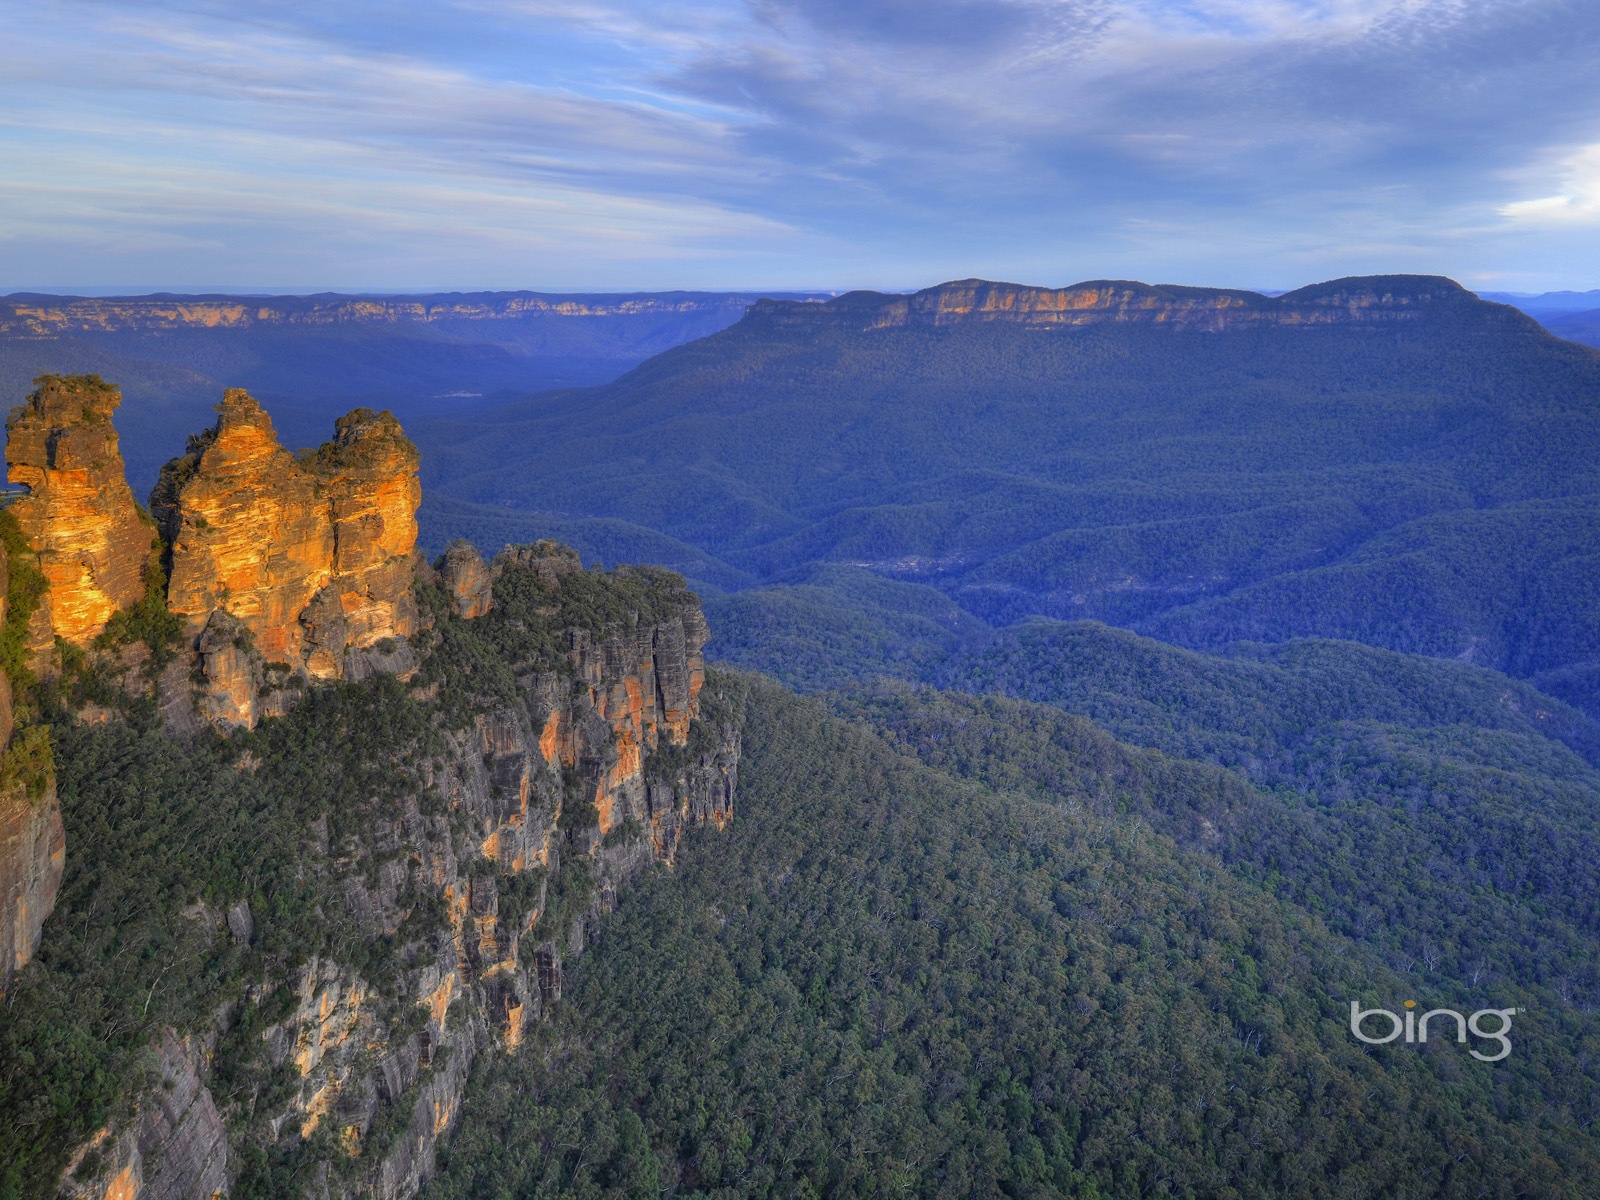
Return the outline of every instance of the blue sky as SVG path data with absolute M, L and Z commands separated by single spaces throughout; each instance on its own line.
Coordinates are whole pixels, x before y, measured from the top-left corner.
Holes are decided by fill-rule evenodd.
M 1056 285 L 1094 277 L 1281 288 L 1346 274 L 1404 271 L 1447 273 L 1480 290 L 1600 287 L 1600 4 L 1592 0 L 765 0 L 692 4 L 621 0 L 465 0 L 459 3 L 110 3 L 12 0 L 0 7 L 0 292 L 32 287 L 436 289 L 907 288 L 970 275 Z

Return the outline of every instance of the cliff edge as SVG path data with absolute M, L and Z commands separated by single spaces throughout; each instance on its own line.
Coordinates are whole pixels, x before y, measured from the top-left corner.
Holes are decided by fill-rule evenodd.
M 1056 289 L 974 279 L 948 282 L 904 296 L 858 290 L 823 303 L 762 299 L 748 309 L 745 323 L 752 327 L 871 329 L 944 327 L 974 323 L 1004 323 L 1043 329 L 1132 324 L 1211 333 L 1257 327 L 1300 328 L 1403 324 L 1442 315 L 1539 331 L 1537 323 L 1511 307 L 1484 301 L 1446 277 L 1401 275 L 1347 278 L 1316 284 L 1274 297 L 1255 292 L 1105 280 L 1089 281 Z

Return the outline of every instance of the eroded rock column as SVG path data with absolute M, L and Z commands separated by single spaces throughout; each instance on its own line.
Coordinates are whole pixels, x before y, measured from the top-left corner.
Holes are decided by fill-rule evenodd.
M 121 391 L 93 376 L 42 376 L 26 402 L 13 410 L 7 423 L 8 479 L 30 490 L 10 507 L 26 539 L 38 554 L 41 569 L 50 585 L 44 608 L 52 634 L 76 645 L 85 645 L 101 632 L 113 614 L 138 602 L 145 588 L 144 573 L 157 531 L 140 513 L 127 482 L 112 415 L 120 403 Z

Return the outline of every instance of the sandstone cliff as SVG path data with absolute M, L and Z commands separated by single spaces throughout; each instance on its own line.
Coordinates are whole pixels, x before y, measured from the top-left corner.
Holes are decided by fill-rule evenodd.
M 286 296 L 247 300 L 232 296 L 18 297 L 0 299 L 0 334 L 35 337 L 84 331 L 113 332 L 125 330 L 307 328 L 361 325 L 430 324 L 471 321 L 510 322 L 528 318 L 642 317 L 709 312 L 726 309 L 756 298 L 719 293 L 675 293 L 631 295 L 566 295 L 523 292 L 492 292 L 413 297 L 349 296 L 300 297 Z
M 52 911 L 62 877 L 65 856 L 64 833 L 49 751 L 48 735 L 42 727 L 32 726 L 18 732 L 14 727 L 12 683 L 6 673 L 0 669 L 0 995 L 5 992 L 15 972 L 27 964 L 37 948 L 44 921 Z M 0 589 L 0 630 L 5 628 L 11 612 L 11 598 Z M 10 576 L 9 552 L 4 540 L 0 540 L 0 581 Z M 10 513 L 0 513 L 0 522 L 12 522 Z
M 167 464 L 152 499 L 152 510 L 169 545 L 168 609 L 183 619 L 186 636 L 198 653 L 205 682 L 200 704 L 206 718 L 223 727 L 252 726 L 260 716 L 282 711 L 297 681 L 359 677 L 374 669 L 405 667 L 403 650 L 381 646 L 417 632 L 417 614 L 411 588 L 420 486 L 417 480 L 418 454 L 391 414 L 359 409 L 337 421 L 335 439 L 299 462 L 278 443 L 269 417 L 243 389 L 230 389 L 221 401 L 216 427 L 191 439 L 187 453 Z
M 206 1049 L 168 1029 L 163 1030 L 153 1052 L 154 1083 L 139 1105 L 135 1119 L 119 1133 L 107 1126 L 77 1151 L 68 1166 L 58 1193 L 65 1200 L 205 1200 L 228 1193 L 227 1133 L 212 1096 L 200 1079 Z
M 134 604 L 141 596 L 156 530 L 140 512 L 127 483 L 112 415 L 120 403 L 120 391 L 93 376 L 40 377 L 37 390 L 9 414 L 6 456 L 9 480 L 30 490 L 10 507 L 28 542 L 36 551 L 50 590 L 39 617 L 47 633 L 80 646 L 92 641 L 115 613 Z
M 1511 308 L 1482 301 L 1449 279 L 1429 276 L 1353 277 L 1314 285 L 1275 297 L 1247 291 L 1152 285 L 1129 281 L 1094 281 L 1053 289 L 971 279 L 946 283 L 905 296 L 856 291 L 824 303 L 762 300 L 751 306 L 746 319 L 753 324 L 862 330 L 997 322 L 1038 327 L 1063 327 L 1135 324 L 1208 332 L 1263 326 L 1307 327 L 1405 324 L 1445 310 L 1481 322 L 1537 329 L 1536 322 Z
M 377 679 L 398 726 L 403 709 L 419 730 L 393 747 L 397 781 L 350 811 L 326 814 L 309 827 L 298 872 L 308 887 L 323 879 L 350 929 L 352 951 L 315 952 L 279 976 L 248 966 L 270 932 L 247 903 L 192 910 L 213 945 L 243 957 L 242 987 L 216 1011 L 195 1012 L 189 1027 L 163 1029 L 151 1049 L 155 1087 L 140 1087 L 133 1114 L 98 1131 L 74 1158 L 63 1190 L 82 1200 L 171 1200 L 233 1192 L 252 1162 L 280 1162 L 299 1182 L 294 1195 L 409 1197 L 434 1173 L 437 1142 L 458 1120 L 472 1064 L 483 1054 L 517 1052 L 561 992 L 564 967 L 591 942 L 627 880 L 654 863 L 670 864 L 688 829 L 731 819 L 739 756 L 735 697 L 707 683 L 701 649 L 708 634 L 696 600 L 677 576 L 651 570 L 586 571 L 571 550 L 545 543 L 506 550 L 489 565 L 462 546 L 422 574 L 418 672 L 408 685 Z M 250 750 L 238 758 L 239 771 L 266 771 Z M 474 580 L 465 606 L 455 585 Z M 230 1087 L 216 1082 L 225 1060 Z
M 53 780 L 40 794 L 30 796 L 25 788 L 13 786 L 0 790 L 0 995 L 6 990 L 15 972 L 28 964 L 38 946 L 44 921 L 51 913 L 61 881 L 65 858 L 65 839 Z

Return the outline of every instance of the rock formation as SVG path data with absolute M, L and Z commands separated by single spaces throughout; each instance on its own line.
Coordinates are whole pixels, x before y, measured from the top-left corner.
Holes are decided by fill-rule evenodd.
M 719 312 L 756 298 L 724 293 L 598 294 L 584 296 L 520 291 L 426 296 L 285 296 L 246 300 L 219 296 L 54 297 L 0 298 L 0 335 L 35 337 L 62 334 L 140 330 L 232 330 L 406 325 L 457 325 L 468 322 L 511 323 L 530 319 L 643 318 Z
M 157 698 L 170 727 L 195 692 L 200 714 L 224 732 L 284 711 L 316 681 L 432 671 L 411 683 L 417 704 L 437 704 L 425 735 L 395 748 L 414 768 L 414 791 L 373 797 L 355 832 L 330 833 L 326 814 L 309 831 L 300 868 L 331 886 L 364 938 L 393 946 L 393 956 L 333 958 L 328 950 L 253 981 L 184 1028 L 164 1028 L 150 1048 L 155 1070 L 125 1083 L 133 1105 L 74 1154 L 58 1189 L 69 1198 L 164 1200 L 225 1194 L 242 1170 L 231 1151 L 336 1146 L 346 1164 L 335 1171 L 324 1156 L 308 1189 L 320 1195 L 414 1196 L 434 1171 L 435 1145 L 457 1117 L 474 1057 L 494 1047 L 511 1050 L 561 993 L 563 961 L 583 949 L 623 881 L 655 861 L 671 863 L 687 827 L 730 820 L 739 758 L 737 719 L 725 704 L 709 722 L 701 713 L 706 622 L 681 577 L 650 569 L 586 572 L 574 552 L 550 543 L 508 549 L 487 565 L 471 546 L 455 545 L 427 580 L 432 625 L 421 627 L 415 558 L 418 455 L 391 414 L 360 409 L 338 420 L 333 441 L 296 459 L 279 445 L 269 418 L 242 389 L 226 392 L 216 422 L 163 469 L 148 522 L 131 503 L 109 419 L 118 394 L 95 379 L 47 380 L 10 424 L 13 478 L 30 486 L 8 543 L 36 555 L 48 585 L 45 635 L 92 641 L 118 609 L 142 599 L 157 526 L 166 536 L 167 608 L 183 622 L 180 654 L 157 642 L 91 647 L 89 658 L 133 695 Z M 0 988 L 33 953 L 62 876 L 63 846 L 46 726 L 12 729 L 8 686 L 0 674 Z M 267 1102 L 209 1090 L 215 1050 L 252 1008 L 243 1069 L 286 1082 Z M 195 903 L 182 911 L 212 941 L 248 958 L 258 929 L 247 899 L 220 911 Z M 94 720 L 116 720 L 115 699 L 91 705 Z
M 198 653 L 206 683 L 200 705 L 207 719 L 225 727 L 253 725 L 259 717 L 281 710 L 295 681 L 358 677 L 377 667 L 405 666 L 385 644 L 417 632 L 417 612 L 411 586 L 419 493 L 417 452 L 391 414 L 359 409 L 338 420 L 335 439 L 298 461 L 278 443 L 269 417 L 242 388 L 226 391 L 215 428 L 191 439 L 186 454 L 166 464 L 151 505 L 171 549 L 167 606 L 185 621 L 186 635 Z
M 7 425 L 8 479 L 30 490 L 10 507 L 28 542 L 36 551 L 50 590 L 40 616 L 50 633 L 80 647 L 95 638 L 114 614 L 140 600 L 156 530 L 141 514 L 128 486 L 112 416 L 121 399 L 119 391 L 94 376 L 42 376 L 26 403 L 12 410 Z
M 736 713 L 703 714 L 705 624 L 696 598 L 666 573 L 584 571 L 574 552 L 543 543 L 508 549 L 487 566 L 464 547 L 452 548 L 459 574 L 492 578 L 496 594 L 470 628 L 504 622 L 483 644 L 507 649 L 516 692 L 491 703 L 472 702 L 470 719 L 451 725 L 420 768 L 418 794 L 384 796 L 361 818 L 358 834 L 334 845 L 326 818 L 309 831 L 303 870 L 334 875 L 344 906 L 370 940 L 396 948 L 386 975 L 320 954 L 251 988 L 223 1014 L 197 1014 L 199 1028 L 164 1033 L 155 1049 L 162 1084 L 144 1091 L 134 1121 L 99 1134 L 91 1172 L 70 1170 L 65 1191 L 72 1197 L 201 1197 L 228 1183 L 228 1150 L 257 1138 L 284 1153 L 331 1134 L 345 1161 L 307 1186 L 314 1195 L 412 1198 L 435 1172 L 437 1143 L 459 1116 L 472 1063 L 483 1053 L 515 1051 L 561 993 L 564 963 L 588 945 L 625 881 L 655 861 L 671 861 L 684 831 L 696 824 L 724 825 L 731 817 L 740 751 Z M 247 1005 L 276 1014 L 253 1027 L 251 1077 L 288 1079 L 288 1089 L 246 1129 L 237 1110 L 212 1102 L 202 1049 Z M 248 948 L 258 923 L 243 904 L 195 913 L 217 940 Z M 425 641 L 423 676 L 411 686 L 418 699 L 444 707 L 440 689 L 451 681 L 427 665 L 449 631 L 433 628 Z M 560 880 L 570 870 L 583 882 L 578 892 Z M 596 595 L 605 617 L 585 619 Z
M 455 542 L 447 551 L 440 565 L 441 581 L 450 594 L 458 615 L 468 620 L 484 615 L 489 610 L 492 596 L 492 573 L 474 546 L 464 540 Z
M 412 587 L 421 489 L 418 479 L 419 454 L 391 413 L 359 408 L 336 421 L 336 435 L 312 460 L 329 504 L 333 536 L 332 578 L 345 626 L 347 645 L 360 650 L 386 639 L 408 637 L 416 632 L 418 615 Z
M 39 944 L 43 923 L 53 909 L 65 862 L 65 837 L 53 779 L 42 794 L 30 797 L 24 788 L 11 787 L 0 792 L 0 994 L 4 993 L 14 973 L 30 961 Z
M 1265 325 L 1298 327 L 1410 323 L 1431 312 L 1452 309 L 1480 322 L 1510 324 L 1538 330 L 1532 319 L 1506 306 L 1486 303 L 1447 278 L 1430 276 L 1391 276 L 1342 279 L 1314 285 L 1275 297 L 1247 291 L 1152 285 L 1129 281 L 1094 281 L 1053 289 L 971 279 L 946 283 L 905 296 L 855 291 L 824 303 L 762 299 L 750 307 L 746 320 L 756 324 L 867 329 L 947 326 L 988 321 L 1048 328 L 1134 323 L 1207 333 Z
M 157 1085 L 147 1091 L 139 1105 L 135 1120 L 117 1137 L 108 1126 L 81 1149 L 69 1166 L 58 1193 L 66 1200 L 206 1200 L 227 1193 L 229 1178 L 226 1130 L 213 1097 L 200 1079 L 204 1050 L 168 1028 L 155 1046 L 154 1063 Z

